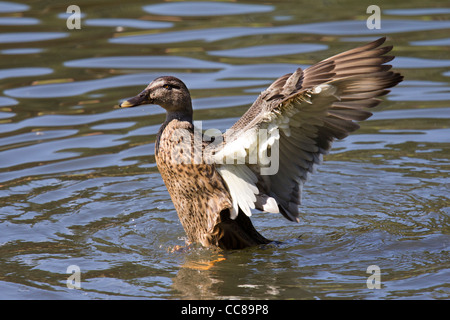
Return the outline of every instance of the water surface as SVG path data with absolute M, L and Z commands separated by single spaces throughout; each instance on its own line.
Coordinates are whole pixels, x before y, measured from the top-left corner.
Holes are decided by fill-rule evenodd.
M 81 30 L 68 30 L 66 9 L 71 3 L 36 1 L 29 3 L 0 1 L 0 299 L 111 299 L 134 298 L 187 299 L 450 299 L 449 225 L 450 205 L 450 65 L 448 5 L 445 1 L 402 1 L 378 3 L 382 11 L 381 30 L 366 28 L 368 1 L 319 1 L 306 5 L 299 1 L 193 2 L 127 1 L 76 1 L 82 12 Z M 388 36 L 388 43 L 395 45 L 393 67 L 404 75 L 406 80 L 394 89 L 357 132 L 337 143 L 304 189 L 301 221 L 296 225 L 277 215 L 254 212 L 252 218 L 259 232 L 282 243 L 240 251 L 223 252 L 195 247 L 183 252 L 170 252 L 173 247 L 184 244 L 184 232 L 155 164 L 154 151 L 155 136 L 165 115 L 156 105 L 120 110 L 117 103 L 140 92 L 154 77 L 171 74 L 180 78 L 191 88 L 196 120 L 201 120 L 204 128 L 228 129 L 245 111 L 261 91 L 277 77 L 382 36 Z M 81 290 L 67 288 L 68 266 L 75 265 L 81 269 Z M 367 288 L 368 266 L 377 265 L 381 272 L 381 289 Z

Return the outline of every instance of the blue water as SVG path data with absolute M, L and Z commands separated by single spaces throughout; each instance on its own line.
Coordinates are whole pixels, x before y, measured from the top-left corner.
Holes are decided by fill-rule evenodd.
M 66 5 L 45 1 L 26 3 L 0 1 L 0 299 L 116 299 L 129 298 L 190 299 L 450 299 L 449 227 L 450 203 L 450 65 L 448 5 L 441 1 L 411 1 L 381 2 L 381 29 L 368 29 L 366 25 L 368 1 L 302 3 L 294 1 L 199 2 L 117 1 L 76 1 L 81 10 L 81 30 L 66 28 Z M 245 111 L 261 91 L 279 76 L 385 35 L 394 47 L 393 67 L 405 76 L 358 131 L 336 144 L 304 189 L 300 223 L 291 223 L 278 215 L 253 212 L 252 219 L 257 229 L 268 238 L 279 240 L 282 244 L 225 253 L 196 247 L 180 252 L 170 252 L 175 246 L 184 244 L 185 235 L 154 161 L 154 141 L 165 113 L 157 105 L 120 110 L 117 103 L 140 92 L 155 77 L 171 74 L 182 79 L 191 90 L 196 120 L 202 121 L 203 128 L 228 129 Z M 381 289 L 369 289 L 366 284 L 371 264 L 381 268 Z M 81 273 L 80 290 L 67 288 L 68 266 L 77 265 Z

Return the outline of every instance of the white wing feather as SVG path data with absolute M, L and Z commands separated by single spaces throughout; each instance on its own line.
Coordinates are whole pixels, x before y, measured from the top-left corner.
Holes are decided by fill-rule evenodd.
M 228 186 L 233 203 L 233 207 L 230 215 L 232 219 L 236 218 L 240 208 L 247 216 L 251 216 L 251 209 L 255 209 L 255 202 L 263 211 L 278 213 L 279 211 L 276 199 L 269 196 L 259 197 L 259 190 L 257 186 L 258 178 L 254 172 L 246 164 L 254 164 L 260 169 L 268 165 L 264 160 L 267 159 L 267 151 L 280 142 L 280 131 L 286 136 L 291 138 L 291 127 L 294 128 L 301 126 L 301 119 L 297 120 L 295 116 L 299 111 L 300 104 L 290 106 L 285 114 L 270 113 L 267 116 L 268 121 L 261 123 L 259 127 L 244 131 L 234 140 L 230 142 L 226 142 L 223 147 L 214 156 L 218 171 Z M 310 92 L 311 96 L 318 95 L 325 96 L 334 95 L 335 91 L 331 85 L 326 84 L 315 87 Z M 279 180 L 294 178 L 302 188 L 303 182 L 300 177 L 285 176 L 287 177 L 278 177 Z M 267 132 L 266 138 L 262 139 L 258 132 L 263 129 Z M 280 165 L 292 166 L 287 157 Z M 293 155 L 299 151 L 291 148 L 288 151 Z M 273 186 L 276 190 L 278 186 Z M 310 105 L 309 100 L 306 104 Z
M 252 172 L 250 168 L 245 165 L 227 165 L 217 166 L 217 169 L 225 181 L 229 189 L 233 204 L 230 216 L 234 220 L 239 212 L 238 207 L 248 216 L 251 216 L 251 209 L 255 209 L 256 196 L 259 192 L 259 191 L 256 185 L 257 179 L 256 175 Z

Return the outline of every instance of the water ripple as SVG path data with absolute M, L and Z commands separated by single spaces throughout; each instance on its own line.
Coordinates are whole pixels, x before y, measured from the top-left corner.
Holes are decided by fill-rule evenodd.
M 227 66 L 226 64 L 206 61 L 198 59 L 175 56 L 121 56 L 117 57 L 90 58 L 64 62 L 64 65 L 68 67 L 89 68 L 125 68 L 148 69 L 221 69 Z
M 273 11 L 274 7 L 267 5 L 258 5 L 234 3 L 216 2 L 201 2 L 189 1 L 187 2 L 166 3 L 143 6 L 143 9 L 147 12 L 154 14 L 172 16 L 216 16 L 257 13 L 268 12 Z
M 2 79 L 13 78 L 22 77 L 37 76 L 42 75 L 49 74 L 53 72 L 53 70 L 49 68 L 36 68 L 28 67 L 26 68 L 18 68 L 4 69 L 0 69 L 0 80 Z
M 28 54 L 33 54 L 41 52 L 45 50 L 38 48 L 18 48 L 16 49 L 8 49 L 0 50 L 0 53 L 3 54 L 9 55 Z
M 152 80 L 160 76 L 160 73 L 141 73 L 135 74 L 116 76 L 103 79 L 70 82 L 66 83 L 61 83 L 30 86 L 6 90 L 4 92 L 7 96 L 15 97 L 28 98 L 65 97 L 81 95 L 92 91 L 109 88 L 117 88 L 127 86 L 147 85 Z M 180 78 L 192 89 L 230 88 L 235 87 L 262 86 L 269 83 L 268 81 L 254 80 L 220 80 L 220 73 L 207 73 L 197 74 L 173 72 L 172 75 Z
M 5 13 L 20 12 L 29 10 L 30 7 L 28 5 L 17 3 L 10 2 L 4 1 L 0 1 L 0 11 L 1 13 Z
M 420 46 L 450 46 L 450 38 L 444 38 L 442 39 L 434 39 L 426 40 L 414 41 L 410 41 L 411 45 Z
M 276 56 L 294 54 L 326 50 L 329 46 L 318 44 L 286 44 L 284 45 L 269 45 L 257 46 L 242 48 L 223 50 L 209 51 L 208 53 L 211 55 L 229 57 L 243 57 L 252 58 L 259 57 Z
M 0 26 L 2 25 L 6 26 L 23 25 L 36 25 L 40 23 L 40 21 L 39 20 L 34 18 L 16 17 L 0 17 Z
M 432 15 L 437 14 L 449 14 L 450 12 L 450 8 L 415 8 L 411 9 L 392 9 L 384 10 L 383 12 L 387 14 L 393 15 L 414 16 Z
M 450 98 L 450 87 L 445 83 L 440 82 L 424 81 L 405 81 L 402 85 L 396 88 L 392 89 L 391 93 L 388 99 L 394 101 L 448 101 Z
M 311 2 L 308 10 L 284 0 L 265 4 L 244 4 L 226 1 L 145 3 L 140 2 L 94 1 L 82 5 L 82 30 L 66 30 L 64 6 L 45 4 L 45 15 L 37 2 L 29 5 L 0 1 L 0 24 L 8 25 L 0 36 L 2 44 L 0 113 L 0 298 L 86 299 L 136 297 L 167 299 L 246 299 L 409 298 L 448 298 L 448 264 L 450 107 L 448 40 L 448 8 L 420 8 L 410 1 L 384 6 L 380 30 L 367 29 L 365 7 L 345 5 L 328 0 L 327 5 Z M 155 105 L 123 109 L 114 107 L 121 100 L 140 92 L 152 79 L 167 73 L 181 78 L 191 90 L 196 122 L 204 130 L 213 128 L 225 131 L 246 111 L 257 95 L 279 76 L 383 35 L 389 35 L 387 43 L 394 45 L 394 66 L 406 77 L 404 82 L 392 89 L 357 132 L 336 143 L 303 191 L 301 223 L 291 225 L 281 217 L 254 211 L 252 222 L 267 237 L 283 241 L 276 245 L 230 253 L 195 248 L 172 254 L 165 249 L 182 244 L 185 235 L 155 163 L 155 141 L 165 110 Z M 367 265 L 380 265 L 382 274 L 382 290 L 368 290 L 365 285 Z M 82 268 L 82 290 L 66 289 L 66 267 L 75 264 Z M 221 263 L 210 266 L 220 256 Z M 208 270 L 194 268 L 208 265 Z
M 401 57 L 396 57 L 391 63 L 394 67 L 399 68 L 430 68 L 445 67 L 449 67 L 450 65 L 450 60 L 442 59 L 429 59 L 409 57 L 403 57 L 399 56 Z
M 322 35 L 355 35 L 368 34 L 373 35 L 374 31 L 367 28 L 365 20 L 361 21 L 349 20 L 351 21 L 340 21 L 322 22 L 307 24 L 272 27 L 234 27 L 210 28 L 207 33 L 202 29 L 196 30 L 176 31 L 153 34 L 117 37 L 109 40 L 111 43 L 132 44 L 162 44 L 178 42 L 195 41 L 201 40 L 206 42 L 210 42 L 246 36 L 270 34 L 303 34 L 305 33 Z M 421 31 L 450 28 L 450 21 L 427 21 L 405 20 L 393 20 L 383 19 L 382 34 Z
M 0 107 L 8 106 L 12 106 L 18 104 L 18 101 L 14 99 L 7 97 L 0 96 Z
M 113 28 L 122 27 L 128 27 L 142 29 L 152 29 L 169 28 L 173 26 L 173 23 L 169 22 L 152 21 L 131 19 L 123 19 L 111 18 L 107 19 L 103 18 L 101 19 L 88 19 L 84 21 L 84 24 L 88 26 L 115 27 Z
M 60 32 L 15 32 L 13 33 L 4 33 L 0 34 L 0 43 L 13 43 L 34 42 L 50 40 L 58 39 L 68 37 L 69 35 L 68 33 Z

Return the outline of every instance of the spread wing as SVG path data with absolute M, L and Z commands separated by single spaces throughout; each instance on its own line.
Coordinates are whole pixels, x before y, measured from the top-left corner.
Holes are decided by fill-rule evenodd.
M 238 206 L 249 216 L 253 207 L 268 212 L 279 212 L 289 220 L 299 221 L 299 206 L 301 202 L 301 193 L 303 185 L 316 165 L 320 163 L 323 155 L 329 151 L 334 140 L 343 138 L 360 127 L 354 121 L 364 120 L 372 115 L 368 110 L 380 103 L 379 97 L 389 93 L 387 89 L 401 82 L 403 78 L 400 74 L 390 71 L 392 66 L 385 64 L 395 57 L 384 55 L 391 50 L 392 46 L 379 47 L 384 43 L 385 37 L 363 46 L 339 54 L 322 61 L 304 70 L 298 69 L 293 73 L 282 76 L 261 94 L 245 114 L 223 136 L 224 141 L 221 147 L 216 150 L 215 155 L 218 170 L 226 182 L 233 200 L 232 218 L 237 216 Z

